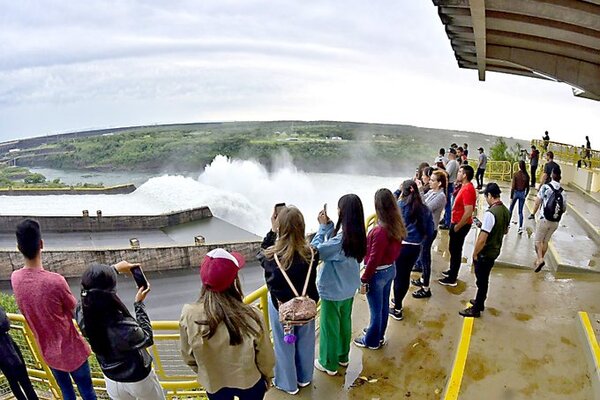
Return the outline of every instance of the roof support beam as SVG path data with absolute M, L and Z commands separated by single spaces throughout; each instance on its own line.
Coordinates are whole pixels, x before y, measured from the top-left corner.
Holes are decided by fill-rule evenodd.
M 469 0 L 470 8 L 475 41 L 477 56 L 477 62 L 479 78 L 480 81 L 485 81 L 486 59 L 486 32 L 485 9 L 485 0 Z

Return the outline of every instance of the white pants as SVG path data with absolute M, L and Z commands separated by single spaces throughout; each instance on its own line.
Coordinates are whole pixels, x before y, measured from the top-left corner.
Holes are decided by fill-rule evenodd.
M 137 382 L 117 382 L 105 377 L 107 392 L 111 400 L 165 400 L 165 395 L 154 370 L 151 370 L 150 374 L 142 380 Z

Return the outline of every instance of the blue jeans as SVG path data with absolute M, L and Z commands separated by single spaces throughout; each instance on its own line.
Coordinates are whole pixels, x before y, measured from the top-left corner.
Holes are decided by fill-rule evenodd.
M 364 339 L 365 344 L 370 347 L 377 347 L 384 337 L 388 321 L 388 311 L 391 286 L 396 274 L 396 268 L 393 263 L 392 266 L 381 270 L 377 270 L 369 282 L 369 290 L 366 295 L 370 312 L 370 323 L 367 329 Z
M 314 320 L 302 326 L 297 326 L 293 328 L 293 332 L 297 339 L 294 344 L 289 344 L 284 342 L 284 331 L 283 326 L 279 321 L 279 314 L 273 304 L 273 300 L 269 294 L 269 316 L 272 332 L 275 355 L 275 374 L 274 383 L 277 387 L 287 391 L 295 391 L 298 387 L 297 383 L 306 383 L 312 381 L 314 369 L 315 349 L 315 322 Z
M 451 223 L 451 210 L 452 206 L 453 198 L 452 194 L 454 190 L 454 183 L 448 183 L 447 194 L 447 200 L 445 210 L 444 220 L 444 224 L 449 227 Z
M 435 230 L 432 236 L 424 240 L 421 247 L 421 250 L 418 261 L 415 263 L 422 268 L 422 274 L 421 279 L 424 285 L 424 286 L 428 287 L 430 282 L 431 270 L 431 249 L 434 241 L 437 236 L 437 230 Z
M 521 191 L 515 190 L 513 196 L 510 206 L 509 211 L 511 219 L 515 203 L 518 201 L 519 228 L 523 226 L 523 210 L 525 202 L 526 194 L 525 196 L 526 191 L 525 190 Z
M 85 400 L 96 400 L 96 395 L 92 383 L 90 369 L 87 359 L 86 362 L 73 372 L 67 372 L 61 371 L 51 368 L 51 370 L 59 386 L 63 396 L 63 400 L 76 400 L 75 392 L 71 380 L 71 376 L 77 386 L 80 396 Z

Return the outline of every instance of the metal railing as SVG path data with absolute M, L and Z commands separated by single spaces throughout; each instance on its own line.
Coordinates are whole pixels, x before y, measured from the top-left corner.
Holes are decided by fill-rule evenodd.
M 512 177 L 512 167 L 510 161 L 497 161 L 488 159 L 487 165 L 485 171 L 484 177 L 488 179 L 497 180 L 510 181 Z M 478 160 L 468 159 L 468 164 L 473 168 L 476 173 L 477 170 Z
M 554 154 L 554 159 L 562 162 L 580 166 L 580 168 L 595 169 L 600 168 L 600 151 L 592 149 L 588 150 L 584 148 L 558 142 L 548 141 L 546 147 L 543 140 L 532 140 L 531 142 L 542 154 L 548 151 L 552 151 Z
M 178 321 L 155 321 L 151 323 L 154 331 L 154 345 L 148 349 L 154 358 L 154 367 L 162 386 L 166 391 L 166 399 L 196 399 L 205 397 L 205 392 L 197 381 L 197 375 L 183 362 L 180 352 L 180 333 Z M 60 389 L 49 368 L 44 362 L 32 332 L 22 315 L 9 313 L 8 316 L 11 323 L 11 329 L 10 334 L 19 346 L 23 354 L 29 375 L 40 398 L 45 399 L 62 399 Z M 255 304 L 262 311 L 265 322 L 269 326 L 267 287 L 265 285 L 244 298 L 245 304 Z M 104 378 L 100 371 L 94 356 L 92 355 L 89 362 L 92 367 L 92 382 L 99 398 L 109 399 L 106 393 Z M 0 374 L 0 388 L 6 379 Z M 4 398 L 5 393 L 0 392 L 0 398 Z

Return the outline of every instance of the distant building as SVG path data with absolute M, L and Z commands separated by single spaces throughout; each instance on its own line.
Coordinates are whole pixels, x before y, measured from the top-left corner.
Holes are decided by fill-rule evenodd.
M 342 137 L 336 136 L 331 137 L 331 141 L 332 140 L 340 141 L 343 140 Z
M 12 148 L 14 149 L 9 149 L 8 153 L 16 153 L 22 151 L 18 148 Z

